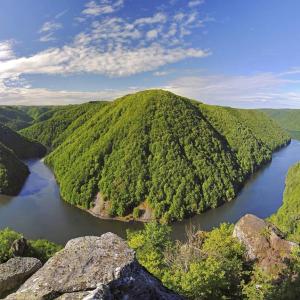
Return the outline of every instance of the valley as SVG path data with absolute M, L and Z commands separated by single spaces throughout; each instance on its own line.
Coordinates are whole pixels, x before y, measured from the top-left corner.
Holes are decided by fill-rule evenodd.
M 44 162 L 52 169 L 58 182 L 62 198 L 69 203 L 87 210 L 95 205 L 94 200 L 97 196 L 102 199 L 104 211 L 96 213 L 107 218 L 144 219 L 145 212 L 152 219 L 159 219 L 163 222 L 172 222 L 216 207 L 235 198 L 249 176 L 271 160 L 272 152 L 288 144 L 291 138 L 273 121 L 259 111 L 235 109 L 207 105 L 161 90 L 149 90 L 125 96 L 112 102 L 92 102 L 81 105 L 73 105 L 50 109 L 40 115 L 34 124 L 21 130 L 20 133 L 31 140 L 37 140 L 49 149 Z M 146 212 L 143 207 L 149 208 Z
M 163 221 L 183 220 L 172 224 L 175 238 L 184 239 L 186 226 L 191 222 L 196 226 L 208 230 L 225 221 L 234 222 L 244 214 L 250 212 L 262 217 L 267 217 L 276 211 L 281 204 L 285 175 L 289 167 L 300 159 L 299 143 L 295 140 L 288 146 L 276 152 L 277 148 L 289 143 L 289 138 L 275 123 L 259 112 L 218 107 L 197 103 L 170 93 L 155 91 L 150 91 L 128 96 L 111 103 L 97 102 L 53 108 L 36 108 L 36 122 L 20 131 L 27 139 L 36 140 L 45 145 L 48 151 L 45 162 L 37 159 L 25 161 L 29 168 L 30 174 L 20 194 L 15 197 L 1 196 L 0 228 L 10 227 L 22 232 L 31 238 L 44 237 L 52 241 L 63 243 L 73 237 L 91 233 L 98 234 L 110 231 L 124 237 L 127 229 L 138 229 L 142 227 L 138 217 L 129 216 L 130 223 L 117 221 L 113 214 L 103 219 L 99 219 L 76 207 L 89 208 L 100 187 L 111 194 L 117 207 L 132 207 L 127 202 L 131 197 L 130 191 L 135 191 L 136 207 L 140 209 L 140 199 L 162 193 L 161 204 L 152 200 L 154 208 L 159 207 L 163 214 L 157 216 Z M 188 122 L 184 127 L 185 119 L 181 119 L 187 113 L 195 126 L 200 126 L 192 137 L 187 135 Z M 155 106 L 167 105 L 166 114 L 162 119 L 154 118 Z M 159 127 L 149 135 L 151 129 L 167 119 L 174 124 L 174 131 L 170 131 L 170 127 Z M 213 180 L 211 185 L 202 183 L 192 185 L 190 181 L 196 176 L 200 176 L 197 180 Z M 143 113 L 145 109 L 155 121 L 150 124 Z M 124 180 L 123 185 L 115 185 L 117 178 Z M 184 144 L 185 140 L 193 145 L 190 149 Z M 80 199 L 87 199 L 88 205 L 81 204 Z M 156 167 L 155 163 L 167 167 L 163 169 Z M 202 147 L 210 145 L 212 152 Z M 167 174 L 182 174 L 178 178 Z M 201 196 L 195 197 L 198 188 Z M 161 133 L 168 133 L 165 138 Z M 151 148 L 151 155 L 146 151 Z M 80 190 L 75 187 L 80 184 Z M 185 129 L 182 133 L 180 126 Z M 273 188 L 269 189 L 271 183 Z

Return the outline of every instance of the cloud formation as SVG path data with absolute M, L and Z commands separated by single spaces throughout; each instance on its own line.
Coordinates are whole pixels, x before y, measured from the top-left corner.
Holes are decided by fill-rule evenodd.
M 83 15 L 92 16 L 96 16 L 113 13 L 120 9 L 123 5 L 123 0 L 118 0 L 114 1 L 108 0 L 101 0 L 99 1 L 91 1 L 86 4 L 85 8 L 82 12 Z
M 42 35 L 39 40 L 42 42 L 47 42 L 56 40 L 57 39 L 53 36 L 55 32 L 63 27 L 62 24 L 55 21 L 48 21 L 44 23 L 39 31 L 40 35 L 41 33 Z
M 170 82 L 165 88 L 175 93 L 196 99 L 205 103 L 221 105 L 227 105 L 235 107 L 261 108 L 266 107 L 277 107 L 294 108 L 300 106 L 300 92 L 295 87 L 295 92 L 286 92 L 285 89 L 287 86 L 291 87 L 292 85 L 299 86 L 300 80 L 295 80 L 288 75 L 296 74 L 294 69 L 289 71 L 277 74 L 273 73 L 260 73 L 253 75 L 228 76 L 224 75 L 194 76 L 180 77 Z
M 2 61 L 14 58 L 13 47 L 13 42 L 11 41 L 0 41 L 0 61 Z
M 87 73 L 100 74 L 112 77 L 127 76 L 133 75 L 141 72 L 152 71 L 162 66 L 188 58 L 200 58 L 211 54 L 207 50 L 186 46 L 185 36 L 190 35 L 193 29 L 203 25 L 203 21 L 197 18 L 197 12 L 182 13 L 168 16 L 164 13 L 160 12 L 153 15 L 128 21 L 119 17 L 102 18 L 91 22 L 87 29 L 77 34 L 72 42 L 61 47 L 50 48 L 27 57 L 14 57 L 11 46 L 6 42 L 2 43 L 2 55 L 6 59 L 0 66 L 0 78 L 18 77 L 28 74 L 70 74 Z M 104 0 L 99 2 L 93 1 L 89 2 L 83 14 L 97 15 L 111 12 L 123 5 L 123 1 L 113 1 Z M 45 22 L 39 32 L 43 35 L 41 41 L 49 41 L 54 39 L 53 33 L 62 27 L 60 23 L 53 21 Z

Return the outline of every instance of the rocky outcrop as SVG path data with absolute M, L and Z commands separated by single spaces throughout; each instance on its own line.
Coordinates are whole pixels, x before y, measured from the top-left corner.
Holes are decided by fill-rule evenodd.
M 106 233 L 99 237 L 88 236 L 74 239 L 68 242 L 64 249 L 54 255 L 45 265 L 23 284 L 17 292 L 6 298 L 12 300 L 43 299 L 61 299 L 59 300 L 78 299 L 141 299 L 145 300 L 149 299 L 183 299 L 164 287 L 161 283 L 144 269 L 136 260 L 134 251 L 129 248 L 126 242 L 114 234 L 110 233 Z
M 38 259 L 34 258 L 20 257 L 9 259 L 6 263 L 0 264 L 0 297 L 9 291 L 18 288 L 20 285 L 40 268 L 42 267 L 42 263 Z
M 235 225 L 233 235 L 239 239 L 245 246 L 249 260 L 256 261 L 259 266 L 265 271 L 275 276 L 279 275 L 282 270 L 286 265 L 286 262 L 289 258 L 292 249 L 296 244 L 292 242 L 285 240 L 282 233 L 273 225 L 251 214 L 247 214 L 238 221 Z

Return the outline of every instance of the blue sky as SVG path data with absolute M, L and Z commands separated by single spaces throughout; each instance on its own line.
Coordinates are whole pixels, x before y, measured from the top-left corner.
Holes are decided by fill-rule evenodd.
M 296 107 L 300 108 L 300 43 L 299 36 L 300 20 L 299 16 L 300 4 L 299 0 L 253 0 L 249 1 L 239 0 L 168 0 L 164 1 L 152 0 L 86 0 L 0 0 L 0 104 L 59 104 L 78 103 L 91 100 L 112 99 L 121 95 L 149 88 L 161 88 L 208 103 L 238 107 Z

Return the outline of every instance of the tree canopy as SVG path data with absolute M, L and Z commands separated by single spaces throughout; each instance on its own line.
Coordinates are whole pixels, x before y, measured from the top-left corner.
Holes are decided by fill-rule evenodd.
M 21 131 L 25 136 L 38 140 L 52 149 L 45 161 L 53 170 L 60 185 L 62 197 L 72 204 L 86 208 L 93 207 L 95 197 L 99 193 L 106 203 L 111 216 L 124 216 L 135 211 L 135 216 L 141 215 L 136 211 L 142 203 L 146 203 L 152 210 L 152 217 L 168 222 L 182 219 L 188 215 L 198 213 L 221 204 L 234 198 L 248 176 L 260 166 L 270 160 L 273 151 L 289 142 L 289 136 L 273 121 L 260 112 L 219 107 L 206 105 L 162 90 L 149 90 L 125 96 L 112 102 L 99 102 L 68 106 L 52 111 L 48 117 Z

